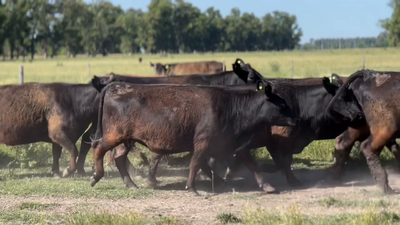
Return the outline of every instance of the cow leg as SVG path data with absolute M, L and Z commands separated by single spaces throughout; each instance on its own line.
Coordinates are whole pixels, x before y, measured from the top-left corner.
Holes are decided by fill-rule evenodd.
M 97 123 L 92 123 L 92 125 L 88 131 L 84 133 L 81 140 L 81 144 L 78 157 L 77 164 L 77 170 L 78 174 L 82 176 L 86 176 L 86 173 L 84 169 L 84 165 L 86 158 L 87 155 L 91 147 L 90 146 L 91 141 L 90 137 L 95 131 L 97 127 Z
M 200 165 L 200 167 L 202 171 L 206 176 L 212 180 L 213 179 L 212 177 L 214 173 L 214 179 L 216 183 L 220 184 L 224 184 L 226 183 L 224 179 L 222 178 L 210 167 L 209 162 L 209 161 L 204 160 Z
M 76 160 L 78 155 L 78 151 L 74 143 L 67 136 L 64 132 L 60 131 L 54 131 L 56 132 L 51 132 L 49 135 L 53 142 L 59 144 L 62 148 L 67 149 L 70 153 L 70 163 L 69 168 L 65 169 L 63 173 L 63 177 L 65 177 L 69 176 L 75 172 L 76 168 Z
M 379 156 L 384 146 L 386 141 L 384 138 L 380 137 L 382 135 L 376 135 L 376 136 L 380 138 L 375 138 L 375 135 L 374 136 L 372 132 L 371 134 L 366 140 L 361 143 L 361 150 L 364 154 L 372 175 L 374 179 L 377 183 L 384 193 L 388 193 L 392 192 L 392 190 L 388 184 L 388 181 L 386 172 L 382 167 L 381 165 Z
M 210 157 L 208 161 L 208 165 L 211 169 L 211 170 L 215 171 L 215 158 L 211 157 Z M 208 176 L 208 175 L 204 173 L 202 169 L 200 169 L 197 174 L 196 177 L 197 177 L 201 180 L 206 180 L 206 177 L 205 176 L 209 177 Z
M 53 160 L 52 175 L 57 178 L 61 177 L 60 176 L 59 165 L 59 160 L 61 156 L 62 147 L 60 145 L 53 143 L 52 144 L 52 148 Z
M 206 161 L 204 154 L 208 150 L 209 146 L 208 147 L 208 142 L 204 140 L 208 137 L 202 137 L 204 138 L 195 140 L 194 144 L 195 143 L 196 143 L 194 149 L 191 159 L 190 164 L 190 168 L 189 175 L 185 189 L 188 190 L 193 193 L 197 196 L 199 196 L 195 187 L 195 179 L 197 172 L 198 172 L 203 161 Z
M 300 181 L 295 177 L 291 168 L 292 163 L 293 159 L 293 155 L 289 153 L 283 157 L 283 168 L 288 184 L 293 187 L 298 187 L 303 185 L 301 181 Z
M 227 182 L 231 182 L 234 176 L 234 174 L 239 168 L 242 162 L 241 159 L 237 153 L 233 158 L 233 161 L 229 163 L 225 174 L 225 179 Z
M 103 138 L 93 142 L 92 145 L 93 151 L 94 153 L 95 171 L 93 175 L 90 179 L 90 183 L 92 187 L 103 177 L 104 177 L 104 166 L 103 164 L 105 153 L 110 150 L 116 147 L 119 143 L 118 144 L 115 140 L 103 136 Z
M 346 137 L 347 133 L 346 132 L 338 136 L 335 140 L 334 163 L 331 168 L 332 170 L 332 177 L 334 180 L 338 180 L 342 178 L 344 172 L 343 168 L 350 154 L 352 147 L 356 141 L 357 140 L 351 139 L 350 139 Z
M 155 186 L 158 182 L 155 176 L 156 174 L 157 169 L 158 165 L 160 162 L 163 156 L 163 154 L 152 153 L 152 158 L 150 162 L 148 178 L 149 181 L 152 186 Z
M 295 177 L 291 168 L 292 163 L 293 159 L 293 154 L 289 153 L 289 151 L 284 151 L 280 150 L 279 152 L 275 151 L 270 151 L 271 156 L 273 160 L 275 163 L 275 168 L 271 166 L 264 167 L 262 171 L 272 173 L 280 170 L 281 171 L 285 174 L 286 179 L 289 185 L 293 187 L 298 187 L 303 185 L 301 181 L 300 181 Z
M 242 161 L 247 168 L 251 171 L 252 171 L 258 184 L 261 189 L 267 193 L 273 193 L 275 192 L 275 188 L 267 182 L 263 180 L 263 178 L 258 169 L 257 165 L 255 161 L 252 157 L 250 153 L 250 151 L 242 151 L 236 154 Z
M 115 148 L 114 147 L 115 152 L 114 159 L 119 172 L 120 172 L 121 177 L 126 187 L 135 190 L 139 189 L 138 188 L 134 182 L 131 179 L 127 170 L 126 164 L 127 156 L 132 145 L 132 142 L 127 142 L 123 144 L 121 144 Z

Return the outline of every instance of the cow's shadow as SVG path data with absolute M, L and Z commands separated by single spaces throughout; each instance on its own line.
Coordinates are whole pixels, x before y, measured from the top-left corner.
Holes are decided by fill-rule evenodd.
M 340 180 L 333 180 L 330 168 L 316 169 L 294 169 L 293 172 L 296 177 L 302 182 L 301 186 L 294 187 L 289 185 L 284 174 L 282 172 L 272 173 L 263 173 L 264 180 L 266 181 L 276 188 L 279 192 L 283 192 L 316 188 L 320 189 L 336 187 L 363 187 L 374 186 L 376 185 L 365 162 L 348 162 L 344 169 L 345 172 Z M 235 192 L 249 192 L 260 191 L 253 174 L 245 168 L 241 168 L 235 175 L 235 179 L 227 185 L 221 185 L 217 183 L 214 183 L 215 193 L 222 193 L 232 191 L 233 188 Z M 397 162 L 390 161 L 386 161 L 382 163 L 388 172 L 390 181 L 392 178 L 400 180 L 400 172 Z M 186 180 L 182 181 L 160 185 L 154 188 L 158 190 L 183 190 L 186 184 Z M 212 183 L 210 179 L 204 180 L 196 179 L 196 188 L 200 191 L 210 192 L 212 189 Z M 187 168 L 186 168 L 172 174 L 164 169 L 163 172 L 158 173 L 159 180 L 163 176 L 173 176 L 182 175 L 186 178 L 189 172 Z M 400 183 L 397 187 L 396 181 L 389 184 L 395 189 L 400 188 Z M 301 160 L 304 165 L 312 166 L 312 162 Z M 216 172 L 221 176 L 224 174 L 225 170 L 220 170 Z

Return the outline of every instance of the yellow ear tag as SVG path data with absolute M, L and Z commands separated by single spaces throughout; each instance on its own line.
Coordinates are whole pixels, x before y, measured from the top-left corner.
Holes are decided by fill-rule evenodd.
M 241 61 L 239 60 L 237 62 L 239 65 Z
M 259 90 L 262 90 L 264 88 L 261 86 L 259 86 Z

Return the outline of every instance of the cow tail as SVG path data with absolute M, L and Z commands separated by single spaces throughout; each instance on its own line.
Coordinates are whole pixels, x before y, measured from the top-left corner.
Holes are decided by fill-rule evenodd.
M 94 150 L 98 144 L 99 140 L 103 135 L 102 130 L 102 124 L 103 108 L 105 95 L 110 86 L 111 85 L 107 85 L 106 87 L 101 90 L 99 107 L 98 114 L 98 119 L 96 133 L 95 131 L 94 137 L 90 137 L 92 142 L 91 146 Z
M 338 91 L 332 99 L 328 105 L 326 109 L 327 110 L 329 110 L 331 106 L 331 105 L 339 96 L 340 95 L 344 92 L 345 92 L 348 87 L 349 87 L 351 83 L 355 81 L 356 79 L 361 78 L 364 76 L 364 70 L 360 70 L 362 71 L 358 71 L 352 74 L 344 84 L 340 87 Z

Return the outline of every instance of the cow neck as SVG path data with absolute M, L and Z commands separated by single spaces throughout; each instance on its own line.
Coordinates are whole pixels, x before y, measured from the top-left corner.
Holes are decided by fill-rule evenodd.
M 233 97 L 231 97 L 231 106 L 229 112 L 231 114 L 230 117 L 235 121 L 234 126 L 235 133 L 237 134 L 240 132 L 245 132 L 253 127 L 258 124 L 262 124 L 267 122 L 268 115 L 263 114 L 267 114 L 268 108 L 267 98 L 264 92 L 256 92 L 252 90 L 241 90 L 232 92 Z
M 78 84 L 72 86 L 71 91 L 69 94 L 71 95 L 71 99 L 75 99 L 73 106 L 75 112 L 79 115 L 93 115 L 97 112 L 99 105 L 100 93 L 90 84 Z

